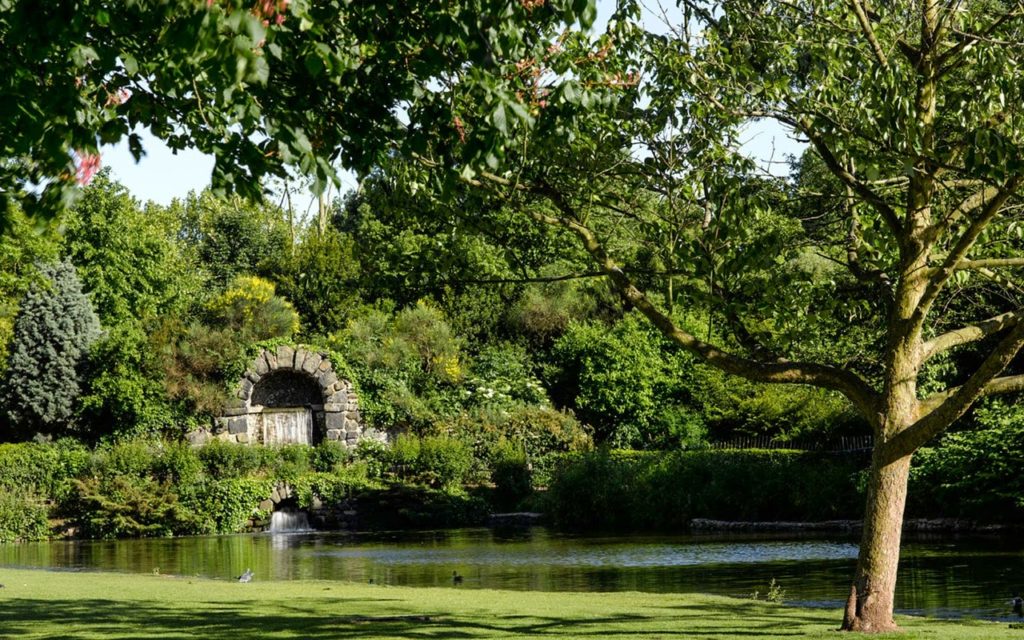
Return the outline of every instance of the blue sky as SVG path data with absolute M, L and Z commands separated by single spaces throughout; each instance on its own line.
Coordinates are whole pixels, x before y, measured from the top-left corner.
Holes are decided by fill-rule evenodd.
M 175 153 L 160 141 L 145 131 L 139 131 L 147 154 L 136 164 L 129 151 L 126 139 L 119 145 L 105 147 L 102 151 L 103 164 L 111 168 L 115 178 L 125 185 L 139 200 L 168 204 L 172 199 L 184 197 L 191 190 L 199 191 L 209 185 L 213 164 L 213 158 L 193 150 L 186 150 Z M 744 149 L 754 157 L 763 160 L 783 160 L 785 154 L 798 154 L 802 148 L 781 127 L 773 123 L 757 122 L 748 127 L 744 137 Z M 595 29 L 603 29 L 614 4 L 613 0 L 598 0 L 598 19 Z M 657 13 L 648 9 L 644 17 L 645 27 L 657 31 L 664 30 L 664 19 Z M 344 180 L 343 191 L 355 187 L 355 178 L 349 174 Z M 783 165 L 773 165 L 773 172 L 784 173 Z

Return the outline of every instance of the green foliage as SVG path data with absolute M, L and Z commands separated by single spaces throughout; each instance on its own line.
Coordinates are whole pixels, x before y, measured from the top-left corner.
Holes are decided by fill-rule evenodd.
M 465 398 L 462 402 L 464 407 L 483 406 L 495 408 L 502 407 L 508 408 L 523 404 L 541 407 L 549 402 L 541 381 L 532 374 L 533 364 L 524 347 L 510 343 L 501 342 L 484 346 L 472 360 L 471 373 L 465 381 L 463 393 Z
M 697 402 L 700 414 L 709 426 L 709 431 L 723 440 L 734 434 L 753 435 L 769 435 L 780 441 L 809 440 L 827 441 L 835 434 L 862 433 L 867 429 L 862 419 L 842 396 L 810 387 L 758 384 L 728 375 L 706 365 L 700 364 L 694 367 L 689 383 L 692 387 L 691 393 Z
M 276 295 L 276 290 L 274 284 L 262 278 L 250 276 L 236 276 L 224 292 L 210 300 L 207 307 L 212 325 L 221 328 L 225 328 L 236 333 L 240 341 L 256 342 L 278 338 L 289 338 L 297 332 L 299 327 L 299 317 L 291 303 Z
M 375 439 L 365 438 L 358 440 L 355 451 L 355 459 L 364 464 L 369 478 L 382 478 L 389 466 L 393 450 L 387 444 Z M 403 438 L 400 434 L 397 438 Z
M 554 357 L 561 367 L 556 384 L 566 390 L 578 415 L 594 428 L 595 440 L 616 446 L 655 447 L 695 446 L 703 441 L 706 429 L 692 393 L 693 356 L 671 349 L 652 326 L 633 312 L 611 327 L 595 322 L 571 325 L 566 333 L 555 344 Z
M 7 416 L 17 434 L 24 437 L 38 431 L 53 433 L 72 431 L 76 416 L 76 401 L 81 391 L 80 382 L 91 346 L 100 336 L 100 325 L 89 300 L 83 292 L 73 265 L 67 261 L 40 266 L 42 279 L 31 287 L 22 303 L 15 326 L 14 343 L 9 359 L 2 391 Z
M 375 487 L 374 483 L 368 478 L 366 465 L 356 464 L 336 469 L 332 472 L 318 472 L 304 475 L 296 479 L 292 485 L 300 507 L 307 508 L 312 506 L 314 496 L 325 504 L 334 505 L 340 504 L 354 496 L 358 490 Z
M 401 477 L 412 477 L 419 471 L 418 466 L 421 444 L 420 438 L 410 434 L 400 434 L 391 442 L 389 456 L 393 471 Z
M 764 594 L 764 601 L 780 604 L 784 601 L 786 595 L 786 591 L 773 577 L 770 581 Z M 759 600 L 761 595 L 759 591 L 755 590 L 749 597 L 753 600 Z
M 934 447 L 923 449 L 914 457 L 908 512 L 917 515 L 942 514 L 946 516 L 992 521 L 1018 522 L 1024 520 L 1024 480 L 1019 471 L 1024 467 L 1024 407 L 996 400 L 985 403 L 974 412 L 973 425 L 966 429 L 946 434 Z
M 290 444 L 275 447 L 272 456 L 273 463 L 270 470 L 274 477 L 287 481 L 293 481 L 302 476 L 309 473 L 313 470 L 314 449 L 306 445 Z
M 62 219 L 64 226 L 64 249 L 69 260 L 74 264 L 103 324 L 110 327 L 142 323 L 182 312 L 204 293 L 206 282 L 188 246 L 180 241 L 180 226 L 177 217 L 169 210 L 151 205 L 143 208 L 122 185 L 110 179 L 108 172 L 103 171 L 84 189 L 80 201 Z
M 80 400 L 81 418 L 92 436 L 114 435 L 118 436 L 169 433 L 178 425 L 188 424 L 188 417 L 169 399 L 158 357 L 150 338 L 139 323 L 125 322 L 112 327 L 104 337 L 95 344 L 90 357 L 95 366 Z
M 353 458 L 347 447 L 338 442 L 326 440 L 316 445 L 312 452 L 310 464 L 315 471 L 323 473 L 329 473 L 337 470 Z
M 359 454 L 371 460 L 379 456 L 387 460 L 386 472 L 401 480 L 418 482 L 448 490 L 455 489 L 465 482 L 473 466 L 473 455 L 469 446 L 461 440 L 446 436 L 418 436 L 411 434 L 399 434 L 392 442 L 386 453 L 376 451 L 376 447 L 365 447 Z
M 573 283 L 567 282 L 528 287 L 511 311 L 511 320 L 516 329 L 529 338 L 532 343 L 541 346 L 550 346 L 552 342 L 566 332 L 573 321 L 584 321 L 592 312 L 595 305 L 593 297 L 582 292 L 580 286 Z M 564 265 L 563 269 L 569 271 L 574 265 Z
M 96 538 L 159 536 L 190 533 L 195 531 L 194 516 L 191 510 L 179 503 L 178 496 L 169 485 L 159 483 L 150 477 L 133 477 L 125 475 L 115 475 L 109 478 L 91 477 L 75 481 L 77 493 L 75 497 L 76 508 L 82 516 L 78 519 L 86 536 Z
M 41 540 L 46 539 L 49 535 L 48 507 L 35 494 L 23 492 L 3 491 L 0 495 L 0 543 Z
M 233 281 L 232 286 L 210 301 L 207 308 L 208 316 L 207 322 L 194 322 L 188 325 L 172 320 L 164 323 L 153 339 L 160 349 L 165 383 L 170 397 L 188 402 L 194 412 L 217 415 L 237 382 L 236 369 L 247 366 L 246 357 L 257 344 L 288 340 L 298 329 L 298 316 L 291 304 L 277 295 L 273 284 L 261 278 L 241 276 Z
M 471 0 L 447 7 L 412 3 L 296 3 L 250 7 L 217 2 L 143 0 L 116 6 L 49 7 L 42 13 L 16 1 L 0 20 L 0 43 L 12 54 L 0 69 L 0 76 L 7 78 L 6 94 L 20 99 L 0 117 L 0 138 L 8 141 L 0 171 L 1 212 L 12 199 L 51 213 L 74 196 L 76 172 L 71 152 L 75 150 L 83 167 L 76 177 L 85 182 L 100 145 L 125 140 L 136 159 L 145 153 L 134 127 L 152 131 L 176 149 L 192 146 L 215 156 L 214 188 L 257 196 L 263 176 L 285 176 L 287 166 L 313 177 L 319 186 L 336 177 L 335 163 L 365 171 L 397 145 L 420 149 L 437 128 L 452 131 L 451 114 L 429 87 L 431 81 L 447 73 L 463 71 L 476 62 L 493 59 L 493 51 L 519 59 L 544 53 L 553 35 L 575 22 L 588 29 L 596 14 L 595 3 L 558 1 L 542 11 L 517 3 L 495 8 Z M 519 84 L 506 75 L 512 65 L 504 60 L 475 79 L 481 104 L 492 111 L 497 132 L 530 118 L 514 94 Z M 501 149 L 475 128 L 464 158 L 471 165 L 494 164 Z M 402 65 L 409 71 L 381 83 L 378 70 Z M 418 122 L 410 128 L 396 113 L 400 106 Z M 386 36 L 378 29 L 382 15 L 391 20 Z M 295 109 L 296 96 L 303 96 L 306 109 Z M 26 185 L 46 185 L 40 195 Z
M 12 208 L 7 217 L 8 226 L 0 229 L 0 376 L 6 368 L 19 304 L 26 294 L 31 283 L 38 278 L 36 264 L 55 262 L 58 258 L 59 244 L 55 224 L 44 224 L 41 220 L 28 218 L 17 208 Z
M 498 508 L 505 510 L 514 510 L 524 500 L 531 495 L 533 490 L 531 468 L 525 449 L 509 444 L 504 444 L 495 455 L 492 464 L 491 480 L 495 486 L 495 502 Z
M 187 316 L 194 304 L 204 295 L 206 280 L 189 247 L 181 241 L 179 219 L 169 210 L 151 205 L 144 208 L 104 171 L 83 192 L 83 198 L 64 217 L 64 249 L 77 270 L 108 332 L 93 348 L 92 359 L 97 363 L 81 399 L 83 421 L 93 436 L 139 433 L 160 433 L 183 417 L 167 396 L 157 346 L 150 339 L 151 332 L 160 322 Z
M 486 478 L 505 448 L 511 446 L 524 451 L 535 470 L 541 484 L 546 484 L 551 465 L 561 453 L 589 450 L 593 445 L 589 430 L 578 422 L 572 414 L 543 406 L 515 405 L 508 409 L 502 408 L 481 407 L 464 412 L 444 425 L 444 431 L 463 440 L 471 446 L 475 460 L 475 474 Z
M 87 448 L 72 439 L 62 439 L 54 443 L 32 443 L 0 444 L 0 494 L 26 492 L 60 502 L 65 500 L 72 489 L 72 479 L 89 469 L 91 464 L 91 455 Z
M 343 328 L 348 320 L 361 303 L 357 290 L 357 279 L 361 273 L 360 264 L 354 257 L 354 242 L 352 238 L 342 234 L 333 228 L 328 228 L 322 232 L 308 227 L 290 259 L 287 269 L 274 277 L 281 295 L 294 303 L 303 323 L 303 335 L 307 337 L 328 335 Z
M 271 494 L 273 482 L 263 478 L 234 478 L 228 477 L 220 480 L 208 480 L 198 487 L 194 494 L 188 497 L 187 504 L 190 512 L 198 515 L 197 531 L 203 533 L 234 533 L 246 530 L 249 520 L 260 514 L 257 506 Z
M 455 384 L 465 376 L 461 341 L 455 337 L 440 311 L 424 302 L 391 315 L 377 309 L 349 322 L 344 332 L 332 337 L 331 348 L 345 354 L 360 385 L 362 407 L 371 425 L 400 431 L 409 430 L 419 433 L 429 432 L 435 420 L 449 411 Z
M 607 528 L 633 530 L 660 529 L 682 529 L 692 517 L 742 521 L 819 520 L 857 517 L 862 507 L 862 497 L 857 488 L 858 471 L 864 467 L 864 461 L 822 454 L 777 450 L 665 452 L 612 452 L 601 450 L 593 453 L 566 457 L 554 476 L 547 498 L 550 512 L 560 526 L 575 528 Z
M 461 486 L 466 479 L 472 467 L 472 454 L 469 448 L 465 443 L 458 439 L 445 436 L 426 436 L 421 441 L 417 468 L 419 475 L 431 484 L 446 489 L 450 489 Z
M 265 204 L 255 204 L 239 197 L 219 197 L 206 189 L 200 194 L 191 193 L 182 201 L 175 201 L 169 209 L 169 213 L 178 217 L 182 235 L 196 253 L 197 261 L 207 269 L 213 282 L 225 288 L 238 277 L 252 275 L 271 276 L 281 269 L 280 256 L 290 256 L 294 241 L 283 212 L 278 208 Z
M 205 467 L 206 474 L 215 479 L 236 479 L 251 475 L 268 466 L 269 458 L 274 450 L 263 447 L 257 447 L 227 443 L 217 439 L 198 449 L 198 457 Z

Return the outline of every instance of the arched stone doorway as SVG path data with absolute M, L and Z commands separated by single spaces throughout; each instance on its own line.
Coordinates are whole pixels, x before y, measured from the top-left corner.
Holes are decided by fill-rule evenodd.
M 350 381 L 339 379 L 330 360 L 323 354 L 300 347 L 281 346 L 274 349 L 264 349 L 253 361 L 238 385 L 235 399 L 225 408 L 223 416 L 216 420 L 215 437 L 241 443 L 283 444 L 315 444 L 324 440 L 334 440 L 353 447 L 363 432 L 357 401 Z

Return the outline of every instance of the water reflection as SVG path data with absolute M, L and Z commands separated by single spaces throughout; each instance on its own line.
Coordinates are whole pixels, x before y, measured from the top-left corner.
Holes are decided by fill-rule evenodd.
M 840 538 L 721 537 L 567 536 L 537 528 L 517 531 L 468 530 L 366 534 L 322 533 L 274 535 L 267 534 L 146 540 L 61 542 L 0 546 L 0 565 L 167 573 L 229 579 L 251 566 L 258 580 L 323 579 L 398 585 L 451 587 L 452 570 L 464 576 L 463 588 L 563 591 L 703 592 L 742 597 L 765 589 L 773 578 L 786 590 L 786 601 L 813 606 L 841 606 L 856 557 L 856 541 Z M 1024 586 L 1024 540 L 940 540 L 919 539 L 905 543 L 896 603 L 901 611 L 943 616 L 1006 617 L 1010 594 Z

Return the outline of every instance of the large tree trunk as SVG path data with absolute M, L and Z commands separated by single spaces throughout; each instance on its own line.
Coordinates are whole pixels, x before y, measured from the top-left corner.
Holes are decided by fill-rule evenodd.
M 903 518 L 911 458 L 910 454 L 886 463 L 883 445 L 877 445 L 872 457 L 863 530 L 857 567 L 842 625 L 843 631 L 884 632 L 898 630 L 893 618 L 893 606 L 899 556 Z

